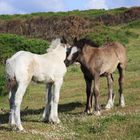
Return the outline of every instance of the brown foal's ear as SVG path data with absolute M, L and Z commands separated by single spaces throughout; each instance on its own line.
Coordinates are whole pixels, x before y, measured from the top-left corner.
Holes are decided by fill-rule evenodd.
M 67 41 L 64 36 L 62 36 L 61 41 L 62 42 L 60 43 L 67 44 Z
M 75 37 L 73 41 L 74 44 L 77 43 L 77 37 Z

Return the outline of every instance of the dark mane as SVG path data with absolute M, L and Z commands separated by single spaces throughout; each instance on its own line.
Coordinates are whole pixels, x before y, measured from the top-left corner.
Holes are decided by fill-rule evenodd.
M 79 42 L 82 42 L 85 46 L 85 44 L 89 45 L 93 47 L 99 47 L 99 45 L 90 39 L 88 38 L 82 38 L 84 39 L 80 39 Z

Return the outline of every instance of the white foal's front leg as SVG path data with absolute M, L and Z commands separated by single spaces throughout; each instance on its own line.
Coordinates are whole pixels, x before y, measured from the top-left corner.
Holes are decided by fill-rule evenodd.
M 60 121 L 58 117 L 58 105 L 59 101 L 60 91 L 63 81 L 62 77 L 60 80 L 59 78 L 56 82 L 55 80 L 54 86 L 54 90 L 52 94 L 51 103 L 51 108 L 49 118 L 49 122 L 57 123 L 61 122 Z
M 45 121 L 49 121 L 49 116 L 51 107 L 51 103 L 52 93 L 53 92 L 52 89 L 53 91 L 52 87 L 52 83 L 47 83 L 46 88 L 45 102 L 45 108 L 43 114 L 43 120 Z
M 14 114 L 16 126 L 19 131 L 22 131 L 23 129 L 23 127 L 21 123 L 20 114 L 20 107 L 24 93 L 25 93 L 27 86 L 27 85 L 19 83 L 19 85 L 17 91 L 15 95 L 14 109 L 14 113 L 16 114 Z

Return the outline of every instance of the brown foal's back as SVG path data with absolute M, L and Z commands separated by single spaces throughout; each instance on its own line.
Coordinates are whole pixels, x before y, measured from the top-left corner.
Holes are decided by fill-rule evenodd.
M 106 44 L 102 47 L 98 48 L 92 47 L 87 44 L 83 47 L 81 55 L 82 55 L 81 58 L 82 59 L 84 64 L 92 71 L 95 71 L 100 73 L 100 75 L 104 74 L 105 73 L 113 73 L 119 64 L 124 68 L 126 67 L 126 53 L 125 49 L 122 44 L 121 44 L 117 42 L 112 42 L 114 43 L 110 43 Z

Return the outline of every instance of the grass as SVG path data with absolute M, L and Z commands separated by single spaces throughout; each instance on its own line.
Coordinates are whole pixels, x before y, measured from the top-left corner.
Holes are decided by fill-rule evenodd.
M 135 37 L 128 37 L 128 42 L 126 46 L 128 58 L 128 64 L 125 76 L 124 94 L 126 102 L 126 107 L 122 108 L 118 106 L 118 93 L 117 95 L 118 85 L 117 81 L 118 77 L 118 73 L 116 71 L 114 74 L 114 90 L 116 94 L 115 105 L 113 109 L 109 111 L 101 110 L 102 115 L 99 117 L 92 115 L 88 115 L 84 113 L 86 97 L 85 92 L 85 85 L 82 74 L 80 70 L 79 66 L 73 66 L 69 67 L 68 71 L 65 77 L 63 86 L 62 86 L 60 99 L 59 106 L 59 117 L 62 122 L 58 125 L 53 125 L 42 122 L 42 116 L 44 104 L 45 85 L 41 84 L 38 85 L 34 83 L 31 83 L 24 97 L 21 110 L 21 114 L 22 122 L 24 127 L 27 132 L 25 133 L 19 133 L 11 129 L 8 124 L 8 113 L 9 109 L 8 100 L 8 96 L 1 96 L 0 101 L 0 140 L 13 140 L 15 139 L 20 140 L 24 139 L 25 140 L 32 139 L 39 140 L 37 139 L 44 140 L 46 139 L 51 140 L 51 139 L 58 140 L 65 140 L 74 139 L 89 140 L 93 139 L 100 140 L 140 140 L 140 77 L 140 40 L 140 29 L 132 27 L 128 31 L 138 35 Z M 107 84 L 105 78 L 101 78 L 100 83 L 100 104 L 105 106 L 107 98 Z M 125 25 L 123 27 L 121 26 L 115 27 L 118 29 L 123 29 Z

